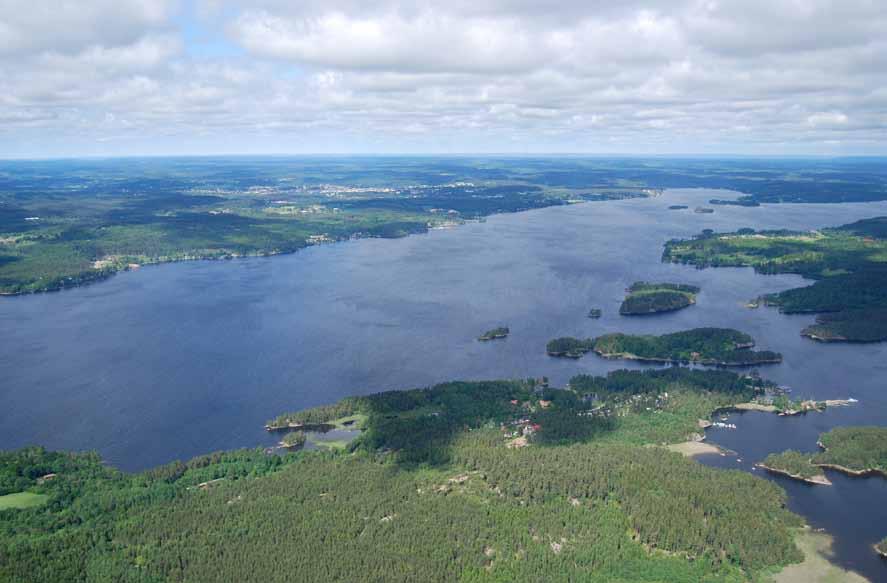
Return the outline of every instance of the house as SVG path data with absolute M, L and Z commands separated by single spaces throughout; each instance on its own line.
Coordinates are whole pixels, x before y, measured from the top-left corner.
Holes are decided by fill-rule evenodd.
M 37 479 L 37 484 L 41 484 L 47 481 L 53 480 L 57 477 L 57 473 L 49 473 Z

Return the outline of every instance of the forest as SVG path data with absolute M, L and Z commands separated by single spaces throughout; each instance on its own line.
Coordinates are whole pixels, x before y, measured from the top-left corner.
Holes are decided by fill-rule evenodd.
M 734 233 L 719 234 L 707 232 L 691 240 L 673 240 L 666 243 L 663 261 L 693 264 L 700 268 L 726 266 L 752 266 L 759 274 L 795 273 L 814 280 L 811 285 L 768 295 L 762 298 L 767 305 L 775 306 L 784 313 L 816 313 L 818 318 L 814 324 L 804 329 L 803 335 L 824 342 L 875 342 L 887 339 L 887 217 L 878 217 L 822 231 L 806 232 L 741 230 Z
M 282 446 L 291 449 L 296 449 L 304 445 L 307 439 L 306 434 L 302 431 L 294 431 L 286 433 L 281 439 L 279 444 Z
M 366 415 L 362 435 L 344 452 L 294 452 L 279 456 L 257 450 L 213 454 L 136 474 L 125 474 L 104 465 L 95 454 L 55 453 L 36 448 L 0 453 L 0 495 L 25 491 L 48 496 L 41 507 L 0 511 L 0 580 L 57 581 L 289 581 L 293 579 L 345 581 L 409 580 L 440 581 L 584 580 L 589 581 L 749 581 L 802 558 L 793 542 L 800 519 L 785 509 L 785 493 L 774 484 L 739 471 L 708 468 L 678 454 L 648 446 L 692 437 L 698 417 L 761 391 L 766 382 L 720 370 L 706 371 L 677 368 L 653 371 L 619 371 L 604 377 L 576 376 L 566 389 L 553 389 L 537 379 L 444 384 L 429 388 L 348 399 L 345 404 L 282 417 L 323 422 L 346 413 Z M 524 443 L 518 447 L 514 435 L 523 432 Z
M 549 341 L 546 346 L 546 351 L 548 355 L 556 357 L 579 358 L 593 349 L 593 339 L 579 339 L 572 337 L 561 337 Z
M 853 427 L 838 427 L 820 436 L 819 443 L 824 450 L 812 457 L 813 464 L 832 466 L 852 472 L 863 473 L 875 472 L 887 476 L 887 428 L 871 426 L 857 426 Z
M 815 478 L 824 478 L 823 470 L 811 462 L 811 454 L 799 452 L 794 450 L 788 450 L 783 452 L 770 454 L 759 464 L 762 467 L 788 475 L 793 478 L 810 481 Z
M 781 354 L 767 350 L 751 350 L 755 343 L 751 336 L 733 329 L 713 328 L 697 328 L 689 330 L 656 336 L 652 335 L 631 335 L 620 333 L 613 333 L 590 339 L 560 338 L 550 341 L 547 346 L 548 355 L 578 358 L 591 351 L 605 358 L 616 358 L 671 363 L 692 363 L 721 366 L 745 366 L 781 362 Z
M 619 314 L 624 315 L 646 315 L 679 310 L 695 304 L 697 295 L 700 290 L 697 286 L 683 284 L 636 282 L 627 289 L 628 293 L 620 307 Z
M 761 463 L 762 467 L 784 473 L 794 478 L 821 483 L 828 483 L 823 473 L 823 468 L 831 468 L 853 475 L 860 475 L 876 473 L 887 477 L 887 428 L 870 426 L 850 426 L 836 428 L 820 436 L 818 441 L 821 451 L 816 453 L 804 453 L 791 450 L 770 455 Z

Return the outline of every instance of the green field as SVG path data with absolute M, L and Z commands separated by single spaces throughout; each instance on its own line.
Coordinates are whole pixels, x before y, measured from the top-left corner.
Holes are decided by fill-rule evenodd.
M 22 509 L 38 507 L 44 505 L 48 500 L 50 496 L 29 492 L 18 492 L 0 496 L 0 511 L 10 509 Z

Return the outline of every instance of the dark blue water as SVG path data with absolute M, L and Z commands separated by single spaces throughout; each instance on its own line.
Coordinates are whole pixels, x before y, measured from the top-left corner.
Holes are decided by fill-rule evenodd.
M 790 420 L 766 415 L 744 415 L 738 423 L 743 430 L 713 433 L 711 439 L 741 453 L 743 464 L 724 457 L 716 461 L 744 467 L 771 452 L 787 448 L 814 449 L 817 434 L 839 424 L 887 423 L 887 345 L 823 345 L 801 338 L 799 332 L 813 317 L 782 315 L 771 309 L 747 310 L 742 304 L 761 294 L 800 285 L 799 276 L 758 276 L 749 269 L 704 269 L 660 263 L 663 243 L 670 238 L 691 236 L 706 228 L 817 228 L 887 213 L 887 203 L 847 205 L 769 205 L 757 208 L 719 207 L 712 216 L 665 209 L 676 202 L 694 206 L 729 193 L 700 190 L 672 190 L 657 199 L 582 204 L 493 217 L 484 223 L 397 240 L 365 240 L 313 248 L 290 256 L 222 262 L 193 262 L 143 268 L 95 285 L 57 293 L 9 298 L 0 300 L 0 447 L 8 449 L 36 443 L 55 449 L 96 449 L 115 466 L 134 470 L 219 449 L 274 444 L 275 438 L 262 431 L 265 420 L 282 412 L 333 402 L 347 395 L 421 386 L 452 379 L 485 379 L 547 375 L 558 385 L 580 372 L 603 373 L 626 365 L 589 356 L 577 361 L 547 358 L 544 349 L 547 340 L 562 335 L 591 336 L 610 331 L 661 333 L 705 325 L 733 327 L 754 335 L 760 347 L 782 351 L 786 362 L 761 369 L 766 377 L 794 387 L 794 396 L 860 399 L 858 406 Z M 835 487 L 815 489 L 781 480 L 791 494 L 792 507 L 837 536 L 838 560 L 876 579 L 887 579 L 887 564 L 878 563 L 869 545 L 887 533 L 887 521 L 872 508 L 885 506 L 887 491 L 881 478 L 851 480 L 833 476 Z M 620 318 L 617 312 L 625 286 L 640 279 L 681 281 L 702 286 L 696 307 L 651 318 Z M 511 327 L 511 336 L 504 341 L 477 343 L 479 333 L 501 324 Z M 601 320 L 585 317 L 590 307 L 604 308 Z
M 851 477 L 835 471 L 825 470 L 832 486 L 811 485 L 754 468 L 754 464 L 773 452 L 788 449 L 816 452 L 818 435 L 836 426 L 860 424 L 884 424 L 885 410 L 861 404 L 854 408 L 830 408 L 827 413 L 785 418 L 770 414 L 751 412 L 731 414 L 729 422 L 737 426 L 736 430 L 713 428 L 707 431 L 708 439 L 737 453 L 729 456 L 708 455 L 697 458 L 700 462 L 717 467 L 739 469 L 759 474 L 777 482 L 788 492 L 790 509 L 804 516 L 812 527 L 825 529 L 834 537 L 833 548 L 835 562 L 864 575 L 873 581 L 887 581 L 887 562 L 875 553 L 871 547 L 887 535 L 887 480 L 880 477 Z

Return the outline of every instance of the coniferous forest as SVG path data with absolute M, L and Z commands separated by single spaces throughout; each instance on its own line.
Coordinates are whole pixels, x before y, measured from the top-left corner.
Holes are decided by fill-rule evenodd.
M 709 231 L 691 240 L 673 240 L 666 243 L 663 260 L 672 262 L 693 264 L 700 268 L 727 266 L 750 266 L 762 274 L 795 273 L 814 280 L 812 284 L 764 296 L 763 301 L 787 313 L 816 313 L 817 321 L 802 332 L 806 337 L 825 342 L 874 342 L 887 340 L 887 270 L 883 260 L 887 242 L 887 217 L 875 217 L 834 228 L 809 232 L 740 230 L 734 233 L 718 234 Z
M 351 398 L 338 405 L 280 417 L 277 423 L 331 423 L 344 415 L 361 416 L 362 433 L 345 451 L 274 454 L 249 450 L 214 454 L 136 474 L 125 474 L 102 464 L 95 454 L 52 453 L 35 447 L 0 456 L 0 496 L 24 491 L 47 496 L 42 506 L 0 511 L 0 580 L 55 581 L 274 581 L 311 580 L 372 581 L 382 579 L 437 581 L 587 580 L 592 581 L 746 581 L 764 571 L 802 559 L 792 540 L 800 519 L 784 509 L 785 494 L 777 485 L 741 472 L 712 469 L 656 446 L 694 437 L 699 417 L 759 393 L 767 382 L 729 372 L 675 368 L 655 371 L 617 371 L 605 377 L 578 376 L 566 390 L 549 388 L 540 380 L 445 383 L 432 388 Z

